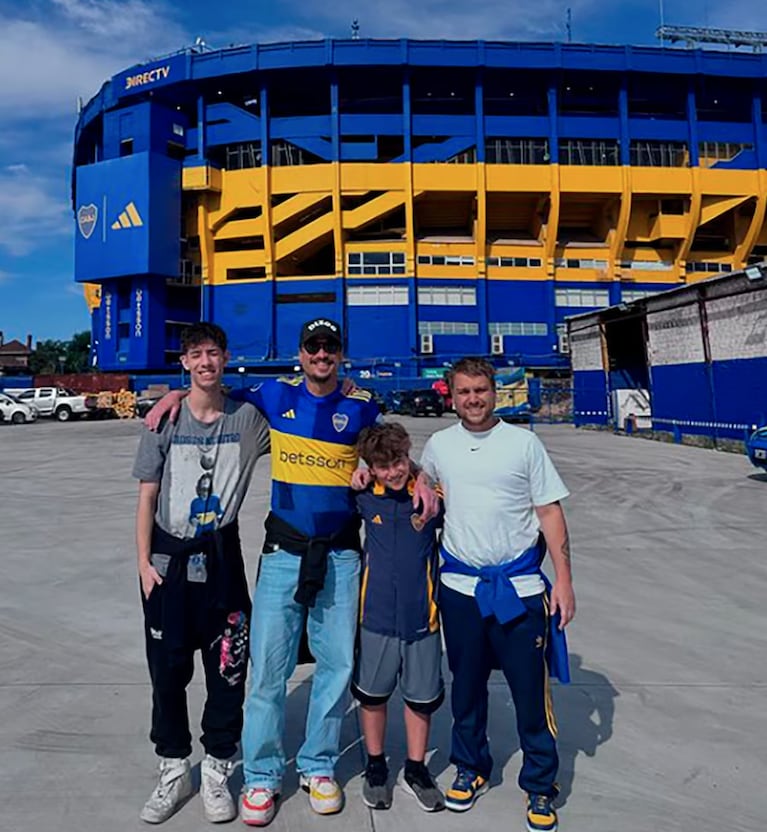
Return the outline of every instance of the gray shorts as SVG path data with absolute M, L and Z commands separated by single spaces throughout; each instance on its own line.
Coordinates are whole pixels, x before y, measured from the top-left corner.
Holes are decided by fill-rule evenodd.
M 399 679 L 400 690 L 404 701 L 418 705 L 425 705 L 442 699 L 444 684 L 441 673 L 442 646 L 440 632 L 430 634 L 422 639 L 410 642 L 395 637 L 377 634 L 362 627 L 359 634 L 359 646 L 353 674 L 352 693 L 364 704 L 372 704 L 376 701 L 385 702 L 393 693 Z

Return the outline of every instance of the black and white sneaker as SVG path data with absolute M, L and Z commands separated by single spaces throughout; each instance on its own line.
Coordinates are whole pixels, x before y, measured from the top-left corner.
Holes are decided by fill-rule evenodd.
M 392 803 L 392 792 L 388 782 L 388 768 L 384 765 L 367 764 L 363 777 L 362 795 L 364 804 L 374 810 L 386 810 L 390 808 Z
M 417 766 L 406 766 L 403 778 L 403 789 L 414 797 L 423 810 L 429 812 L 436 812 L 445 808 L 445 801 L 442 793 L 425 764 L 421 763 Z

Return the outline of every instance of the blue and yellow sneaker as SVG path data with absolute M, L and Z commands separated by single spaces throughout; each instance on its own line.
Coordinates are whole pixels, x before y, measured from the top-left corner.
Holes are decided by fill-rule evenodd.
M 545 795 L 528 794 L 527 821 L 527 829 L 531 832 L 555 832 L 558 828 L 558 821 L 557 814 L 552 805 L 552 798 Z
M 458 767 L 452 786 L 445 792 L 445 807 L 453 811 L 465 811 L 470 809 L 479 797 L 487 791 L 489 786 L 487 779 L 467 769 Z

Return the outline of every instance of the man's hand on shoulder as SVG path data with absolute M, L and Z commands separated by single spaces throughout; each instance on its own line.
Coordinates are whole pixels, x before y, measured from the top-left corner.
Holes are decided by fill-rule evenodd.
M 170 421 L 175 423 L 183 400 L 188 395 L 187 391 L 175 390 L 164 395 L 152 408 L 147 414 L 144 420 L 144 424 L 149 430 L 153 432 L 157 430 L 163 417 L 168 412 Z
M 366 467 L 359 467 L 352 473 L 351 488 L 356 491 L 360 491 L 365 490 L 373 479 L 370 470 Z
M 413 508 L 417 510 L 422 505 L 420 516 L 423 523 L 426 523 L 438 515 L 439 511 L 439 496 L 434 488 L 430 477 L 422 470 L 420 470 L 416 479 L 413 496 Z

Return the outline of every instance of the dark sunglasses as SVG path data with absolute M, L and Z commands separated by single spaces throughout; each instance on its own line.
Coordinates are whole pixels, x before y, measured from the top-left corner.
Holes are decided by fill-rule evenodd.
M 309 355 L 316 355 L 320 350 L 324 348 L 325 352 L 330 355 L 334 355 L 340 352 L 341 348 L 340 344 L 334 341 L 329 341 L 310 339 L 304 343 L 303 348 Z

